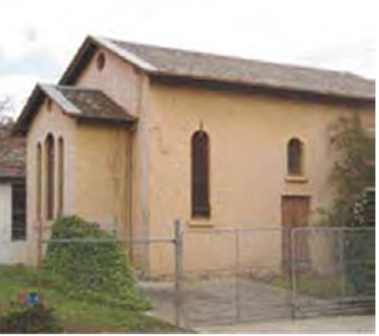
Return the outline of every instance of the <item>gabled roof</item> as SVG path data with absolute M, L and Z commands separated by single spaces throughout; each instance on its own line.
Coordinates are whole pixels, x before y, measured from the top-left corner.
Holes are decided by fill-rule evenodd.
M 0 179 L 6 179 L 23 178 L 25 177 L 26 163 L 26 138 L 12 135 L 11 132 L 13 124 L 0 124 Z
M 16 132 L 26 132 L 29 124 L 37 112 L 38 108 L 45 98 L 48 97 L 54 101 L 62 110 L 66 114 L 72 117 L 82 120 L 89 120 L 113 122 L 124 123 L 130 125 L 134 124 L 137 120 L 134 116 L 130 115 L 126 110 L 101 91 L 96 89 L 72 86 L 52 85 L 46 85 L 38 84 L 35 88 L 16 123 L 14 130 Z
M 159 47 L 132 43 L 104 38 L 88 37 L 80 49 L 60 81 L 61 84 L 69 85 L 74 83 L 85 65 L 99 47 L 104 48 L 148 74 L 158 76 L 168 76 L 181 77 L 199 80 L 234 84 L 265 88 L 276 90 L 283 90 L 310 93 L 326 96 L 332 96 L 363 100 L 375 100 L 375 82 L 350 73 L 324 70 L 243 59 Z

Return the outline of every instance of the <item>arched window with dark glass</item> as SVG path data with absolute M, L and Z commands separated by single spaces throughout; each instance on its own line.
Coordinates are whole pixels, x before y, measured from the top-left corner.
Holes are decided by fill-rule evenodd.
M 57 200 L 58 211 L 57 211 L 59 215 L 62 215 L 63 211 L 64 190 L 64 141 L 62 137 L 60 137 L 58 141 L 58 202 Z
M 55 156 L 54 139 L 52 135 L 53 134 L 49 134 L 45 141 L 46 165 L 46 170 L 45 168 L 46 176 L 46 192 L 45 196 L 46 206 L 46 216 L 48 220 L 53 219 L 54 213 L 54 196 L 55 192 L 54 183 L 54 179 L 55 163 L 54 165 Z
M 210 205 L 209 166 L 210 142 L 207 133 L 203 131 L 198 131 L 193 134 L 191 141 L 191 174 L 192 182 L 191 180 L 192 212 L 192 217 L 201 217 L 206 218 L 210 217 Z
M 287 149 L 287 171 L 288 175 L 293 176 L 302 176 L 304 173 L 304 150 L 302 142 L 298 139 L 297 138 L 293 138 L 288 142 Z
M 42 147 L 40 143 L 39 142 L 37 146 L 36 165 L 36 194 L 36 214 L 38 219 L 40 220 L 41 218 L 41 207 L 42 203 L 41 203 L 42 183 L 42 177 L 41 179 L 42 173 Z

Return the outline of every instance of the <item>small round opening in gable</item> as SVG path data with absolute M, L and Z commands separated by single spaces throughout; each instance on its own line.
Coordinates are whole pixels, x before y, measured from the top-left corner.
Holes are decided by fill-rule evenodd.
M 98 54 L 96 61 L 96 63 L 98 71 L 102 71 L 105 65 L 106 60 L 105 57 L 104 53 L 99 53 L 101 54 Z
M 52 109 L 52 100 L 49 98 L 47 98 L 46 102 L 46 106 L 48 112 L 49 110 L 49 113 Z

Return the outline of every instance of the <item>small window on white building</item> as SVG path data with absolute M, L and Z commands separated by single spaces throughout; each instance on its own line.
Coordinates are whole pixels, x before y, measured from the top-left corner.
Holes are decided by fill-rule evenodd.
M 12 224 L 11 237 L 12 241 L 25 240 L 27 235 L 26 230 L 26 192 L 25 183 L 16 183 L 12 185 Z

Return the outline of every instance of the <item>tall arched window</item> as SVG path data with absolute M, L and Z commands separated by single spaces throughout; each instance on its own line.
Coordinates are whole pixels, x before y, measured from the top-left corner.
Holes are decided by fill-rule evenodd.
M 63 211 L 64 188 L 64 142 L 62 137 L 60 137 L 58 141 L 58 205 L 58 214 L 61 215 Z
M 42 203 L 41 203 L 42 183 L 42 177 L 41 179 L 42 171 L 42 147 L 40 143 L 39 142 L 37 146 L 36 161 L 36 181 L 35 179 L 36 185 L 36 214 L 38 219 L 41 219 L 41 213 L 42 215 L 41 207 Z
M 304 150 L 302 142 L 298 139 L 297 138 L 293 138 L 288 142 L 287 149 L 287 169 L 288 175 L 295 176 L 300 176 L 304 174 Z
M 192 217 L 210 217 L 210 213 L 209 170 L 209 138 L 206 132 L 202 131 L 198 131 L 193 134 L 191 142 L 191 174 L 192 180 L 191 184 L 192 202 Z
M 55 168 L 54 161 L 55 157 L 54 140 L 52 134 L 49 134 L 45 141 L 46 165 L 46 170 L 45 168 L 46 176 L 46 192 L 45 196 L 46 206 L 46 216 L 48 220 L 53 219 L 54 213 L 54 195 L 55 191 L 54 184 L 54 174 Z

